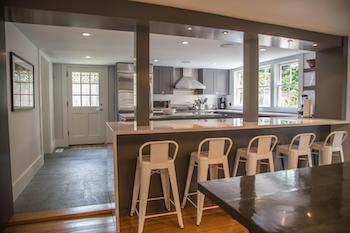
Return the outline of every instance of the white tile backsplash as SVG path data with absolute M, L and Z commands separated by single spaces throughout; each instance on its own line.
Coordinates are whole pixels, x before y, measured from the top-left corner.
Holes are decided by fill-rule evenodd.
M 174 90 L 174 94 L 170 95 L 164 95 L 156 94 L 153 96 L 153 100 L 156 101 L 162 101 L 169 100 L 171 101 L 171 105 L 193 105 L 195 100 L 199 98 L 206 98 L 208 99 L 207 103 L 209 108 L 217 108 L 218 102 L 218 98 L 222 96 L 212 95 L 204 95 L 194 94 L 194 91 L 188 90 Z

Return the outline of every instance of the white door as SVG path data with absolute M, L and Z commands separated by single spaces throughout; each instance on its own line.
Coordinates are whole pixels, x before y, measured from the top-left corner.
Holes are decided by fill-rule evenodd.
M 107 120 L 107 95 L 108 89 L 107 85 L 108 81 L 107 71 L 107 67 L 70 66 L 72 67 L 68 67 L 68 116 L 68 135 L 69 145 L 93 144 L 104 143 L 106 134 L 105 131 L 106 130 L 105 123 Z

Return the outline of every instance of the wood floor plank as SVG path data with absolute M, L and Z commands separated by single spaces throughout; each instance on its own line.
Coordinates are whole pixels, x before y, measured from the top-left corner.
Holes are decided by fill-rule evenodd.
M 175 215 L 150 219 L 146 220 L 145 224 L 144 233 L 224 233 L 243 233 L 244 231 L 241 225 L 220 209 L 206 210 L 203 214 L 203 218 L 201 226 L 197 227 L 195 223 L 196 221 L 196 209 L 192 208 L 188 208 L 183 211 L 183 214 L 185 229 L 180 229 L 177 223 L 177 219 Z M 57 233 L 115 233 L 115 224 L 114 217 L 108 216 L 109 217 L 88 218 L 72 220 L 62 220 L 13 226 L 6 229 L 5 233 L 45 233 L 43 232 Z M 133 233 L 137 232 L 137 216 L 132 217 L 123 217 L 121 220 L 121 233 Z

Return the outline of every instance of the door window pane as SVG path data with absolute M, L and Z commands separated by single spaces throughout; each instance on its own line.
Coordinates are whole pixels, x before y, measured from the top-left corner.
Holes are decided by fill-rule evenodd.
M 99 105 L 99 96 L 91 96 L 91 106 L 96 107 L 100 106 Z
M 99 100 L 99 73 L 97 72 L 72 72 L 72 106 L 75 107 L 96 107 L 100 105 Z

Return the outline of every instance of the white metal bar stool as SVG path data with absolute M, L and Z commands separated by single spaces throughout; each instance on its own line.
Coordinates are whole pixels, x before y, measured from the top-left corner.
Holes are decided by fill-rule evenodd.
M 133 216 L 134 212 L 138 213 L 139 218 L 138 233 L 143 232 L 145 218 L 157 217 L 172 214 L 177 214 L 178 221 L 180 228 L 184 228 L 180 204 L 178 189 L 176 175 L 174 162 L 178 151 L 178 144 L 174 141 L 168 140 L 170 141 L 154 141 L 145 143 L 140 147 L 137 162 L 132 201 L 130 215 Z M 174 205 L 176 210 L 175 212 L 170 212 L 146 216 L 147 201 L 159 200 L 164 199 L 166 208 L 170 211 L 170 203 Z M 150 180 L 152 174 L 160 174 L 164 197 L 152 198 L 148 199 Z M 171 144 L 175 147 L 173 155 L 169 157 L 169 151 Z M 169 177 L 174 201 L 170 200 Z M 149 148 L 149 154 L 145 155 L 143 151 L 145 148 Z M 136 206 L 139 201 L 139 211 L 137 212 Z M 140 197 L 138 202 L 138 196 Z
M 288 157 L 288 169 L 294 169 L 298 167 L 298 163 L 299 159 L 302 160 L 306 160 L 307 162 L 308 166 L 312 167 L 311 147 L 316 137 L 317 136 L 313 133 L 303 133 L 299 134 L 294 137 L 289 145 L 278 145 L 276 151 L 276 163 L 278 159 L 283 159 L 283 155 L 287 155 Z M 305 158 L 306 155 L 306 159 Z
M 229 155 L 233 143 L 231 139 L 226 137 L 221 137 L 219 138 L 208 138 L 201 141 L 198 147 L 198 151 L 190 153 L 191 154 L 184 195 L 182 205 L 183 208 L 188 200 L 193 206 L 197 207 L 197 225 L 200 225 L 202 214 L 204 207 L 204 200 L 205 196 L 199 192 L 189 193 L 190 186 L 195 165 L 198 169 L 197 182 L 202 182 L 207 180 L 208 176 L 208 169 L 210 172 L 210 179 L 217 179 L 218 175 L 218 165 L 222 165 L 222 170 L 223 168 L 225 178 L 229 178 L 228 153 Z M 197 194 L 197 205 L 188 197 Z M 208 145 L 208 150 L 204 151 L 203 148 L 204 145 Z
M 340 159 L 342 163 L 344 162 L 344 158 L 343 147 L 342 145 L 346 138 L 347 138 L 348 134 L 346 131 L 335 131 L 329 134 L 324 142 L 316 142 L 312 144 L 311 149 L 314 150 L 318 151 L 320 156 L 320 165 L 322 165 L 331 164 L 333 156 L 338 154 L 334 154 L 334 152 L 339 152 Z
M 261 160 L 268 160 L 269 167 L 271 172 L 274 172 L 273 151 L 276 145 L 278 140 L 277 136 L 273 135 L 260 135 L 262 136 L 257 136 L 250 140 L 247 148 L 238 148 L 233 171 L 233 176 L 236 176 L 237 174 L 239 163 L 242 162 L 246 163 L 245 170 L 246 168 L 246 175 L 254 175 L 258 172 L 260 172 L 260 167 L 262 163 Z M 253 147 L 256 142 L 258 146 Z

